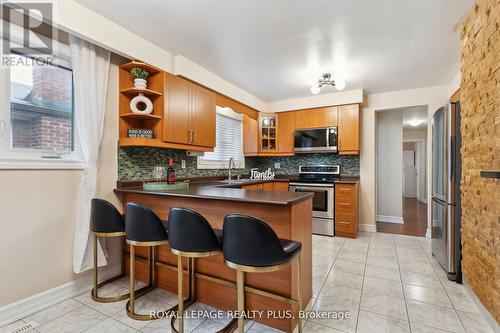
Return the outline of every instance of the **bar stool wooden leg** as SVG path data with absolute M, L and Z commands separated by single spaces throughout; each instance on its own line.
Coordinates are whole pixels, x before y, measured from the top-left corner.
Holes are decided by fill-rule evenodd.
M 245 276 L 243 271 L 239 270 L 237 270 L 237 295 L 238 315 L 239 313 L 238 322 L 238 332 L 240 333 L 244 333 L 244 321 L 245 301 L 245 296 L 244 292 L 245 286 Z

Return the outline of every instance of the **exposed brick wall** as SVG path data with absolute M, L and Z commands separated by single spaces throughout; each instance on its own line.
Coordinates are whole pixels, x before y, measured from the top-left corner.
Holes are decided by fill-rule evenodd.
M 35 103 L 39 105 L 43 105 L 47 107 L 54 107 L 58 109 L 71 109 L 72 91 L 72 75 L 71 71 L 52 66 L 40 65 L 33 65 L 33 83 L 32 98 Z
M 15 120 L 13 124 L 15 129 L 13 132 L 13 148 L 24 148 L 39 149 L 47 151 L 68 152 L 71 148 L 71 119 L 66 117 L 60 117 L 43 115 L 29 120 Z
M 479 176 L 480 170 L 500 169 L 500 98 L 499 94 L 500 64 L 499 57 L 500 51 L 498 26 L 500 17 L 500 0 L 478 0 L 467 18 L 461 36 L 462 49 L 461 60 L 461 93 L 462 121 L 461 125 L 462 137 L 462 178 L 461 182 L 462 196 L 462 265 L 464 278 L 496 320 L 500 320 L 500 180 L 486 179 Z

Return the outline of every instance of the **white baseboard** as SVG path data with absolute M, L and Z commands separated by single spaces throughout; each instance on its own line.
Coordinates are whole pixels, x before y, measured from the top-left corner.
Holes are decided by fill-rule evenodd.
M 93 283 L 93 274 L 87 274 L 87 275 L 70 282 L 42 292 L 7 305 L 0 307 L 0 327 L 4 326 L 40 311 L 46 308 L 73 297 L 85 291 L 90 289 Z M 121 274 L 121 265 L 116 265 L 111 267 L 100 268 L 99 272 L 100 278 L 105 279 Z
M 376 225 L 374 224 L 360 224 L 358 225 L 359 231 L 372 232 L 377 232 Z
M 400 216 L 393 216 L 381 215 L 377 215 L 377 222 L 382 222 L 393 223 L 404 224 L 404 221 L 402 217 Z

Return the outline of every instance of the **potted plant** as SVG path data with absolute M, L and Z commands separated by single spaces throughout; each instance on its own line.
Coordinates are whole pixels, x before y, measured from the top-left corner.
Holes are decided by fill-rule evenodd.
M 146 89 L 147 83 L 146 79 L 149 75 L 149 74 L 145 69 L 138 67 L 133 67 L 130 72 L 134 79 L 134 87 L 137 89 Z

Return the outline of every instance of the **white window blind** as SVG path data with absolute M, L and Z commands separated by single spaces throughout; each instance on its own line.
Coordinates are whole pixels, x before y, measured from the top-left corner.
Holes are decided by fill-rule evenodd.
M 213 152 L 207 152 L 202 156 L 198 158 L 198 168 L 203 169 L 210 169 L 227 168 L 230 157 L 233 158 L 235 163 L 236 168 L 244 168 L 243 137 L 243 119 L 242 115 L 237 113 L 229 108 L 224 108 L 217 106 L 216 109 L 216 144 Z

